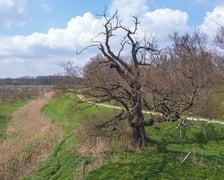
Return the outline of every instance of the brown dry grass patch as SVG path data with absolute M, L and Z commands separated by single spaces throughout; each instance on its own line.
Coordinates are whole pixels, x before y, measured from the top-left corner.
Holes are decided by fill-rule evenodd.
M 35 167 L 35 165 L 43 159 L 46 158 L 47 154 L 51 151 L 56 142 L 60 139 L 62 135 L 62 131 L 45 116 L 41 112 L 42 107 L 50 100 L 54 93 L 50 92 L 43 95 L 37 99 L 31 101 L 23 107 L 18 110 L 12 114 L 12 121 L 11 125 L 7 128 L 7 139 L 0 144 L 0 179 L 17 179 Z
M 115 151 L 119 149 L 127 149 L 129 144 L 130 144 L 130 134 L 127 122 L 123 121 L 119 122 L 118 127 L 119 128 L 115 130 L 111 127 L 113 127 L 112 123 L 107 124 L 106 122 L 110 121 L 114 116 L 114 113 L 107 113 L 93 117 L 87 115 L 84 119 L 80 121 L 79 128 L 76 129 L 75 132 L 77 135 L 78 140 L 81 146 L 76 149 L 76 150 L 80 155 L 98 157 L 106 153 L 106 154 L 110 152 L 111 151 Z

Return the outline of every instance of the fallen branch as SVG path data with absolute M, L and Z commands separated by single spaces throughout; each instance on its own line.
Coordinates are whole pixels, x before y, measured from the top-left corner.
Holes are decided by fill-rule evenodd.
M 191 152 L 189 152 L 184 158 L 181 162 L 182 165 L 185 161 L 185 159 L 186 161 L 189 156 L 190 156 Z

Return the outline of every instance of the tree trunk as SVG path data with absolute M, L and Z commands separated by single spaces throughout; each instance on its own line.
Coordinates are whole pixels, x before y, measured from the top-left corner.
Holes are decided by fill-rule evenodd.
M 147 145 L 146 139 L 145 128 L 146 127 L 136 127 L 132 126 L 132 145 L 135 147 L 143 147 Z
M 142 112 L 142 105 L 140 91 L 140 87 L 142 87 L 138 84 L 134 84 L 138 87 L 136 87 L 131 91 L 131 95 L 130 102 L 132 108 L 130 109 L 129 116 L 128 120 L 130 125 L 132 129 L 132 145 L 135 147 L 142 147 L 146 146 L 146 137 L 145 128 L 142 124 L 142 123 L 144 120 L 144 116 Z
M 129 118 L 128 118 L 130 126 L 131 126 L 132 130 L 132 137 L 131 141 L 133 146 L 138 147 L 143 147 L 147 145 L 146 142 L 146 137 L 145 128 L 146 127 L 142 126 L 142 122 L 144 121 L 144 117 L 141 108 L 141 106 L 136 106 L 129 114 Z

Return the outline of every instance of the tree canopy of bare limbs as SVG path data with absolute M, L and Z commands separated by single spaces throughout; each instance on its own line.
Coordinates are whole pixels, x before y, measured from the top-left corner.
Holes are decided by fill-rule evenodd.
M 93 45 L 89 47 L 97 47 L 100 51 L 99 55 L 91 59 L 84 69 L 83 78 L 79 87 L 84 96 L 89 97 L 94 97 L 95 102 L 108 102 L 112 100 L 118 103 L 124 109 L 114 119 L 107 122 L 111 124 L 112 120 L 113 129 L 119 129 L 118 122 L 126 118 L 132 130 L 132 135 L 131 140 L 133 144 L 138 147 L 143 147 L 147 145 L 146 138 L 145 127 L 150 126 L 159 129 L 156 122 L 180 121 L 179 125 L 184 125 L 186 121 L 183 121 L 182 114 L 192 107 L 201 90 L 208 85 L 213 69 L 210 52 L 206 48 L 206 39 L 199 32 L 195 32 L 192 36 L 188 34 L 181 36 L 176 33 L 171 37 L 173 43 L 172 47 L 161 50 L 157 49 L 157 46 L 152 38 L 145 37 L 141 39 L 137 38 L 138 28 L 140 22 L 138 18 L 134 16 L 132 17 L 133 23 L 131 28 L 125 26 L 119 18 L 118 12 L 114 12 L 113 16 L 109 17 L 104 14 L 105 23 L 104 24 L 104 31 L 97 36 L 101 40 L 95 40 Z M 155 110 L 163 114 L 161 117 L 152 117 L 149 119 L 144 119 L 143 110 Z M 120 42 L 114 46 L 114 38 L 120 38 Z
M 218 52 L 216 54 L 215 60 L 217 68 L 223 72 L 224 70 L 224 26 L 220 26 L 215 37 L 214 42 L 216 46 L 217 48 L 218 46 Z
M 221 26 L 218 30 L 217 34 L 215 38 L 215 42 L 220 48 L 224 50 L 224 26 Z

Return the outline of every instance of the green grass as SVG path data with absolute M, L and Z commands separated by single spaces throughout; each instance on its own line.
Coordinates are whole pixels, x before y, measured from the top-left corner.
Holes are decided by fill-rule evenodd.
M 222 125 L 207 124 L 201 123 L 195 123 L 195 125 L 205 127 L 207 136 L 205 136 L 201 129 L 184 129 L 182 139 L 179 135 L 179 130 L 175 128 L 174 124 L 167 123 L 160 124 L 161 130 L 159 131 L 149 128 L 146 130 L 149 137 L 150 147 L 144 149 L 139 152 L 121 152 L 114 155 L 118 157 L 118 161 L 115 164 L 108 162 L 98 169 L 90 173 L 85 179 L 93 180 L 96 179 L 129 179 L 127 180 L 136 179 L 209 179 L 224 179 L 224 126 Z M 182 165 L 181 162 L 187 154 L 189 152 L 191 153 L 189 157 Z
M 84 119 L 86 115 L 96 116 L 105 112 L 111 111 L 110 109 L 98 107 L 96 106 L 92 106 L 86 109 L 87 104 L 80 104 L 74 108 L 79 109 L 84 109 L 82 110 L 77 110 L 77 112 L 71 113 L 71 107 L 73 107 L 74 102 L 74 98 L 70 93 L 70 97 L 65 100 L 63 96 L 57 97 L 52 100 L 44 107 L 43 112 L 47 114 L 53 121 L 62 127 L 64 134 L 64 136 L 52 153 L 48 157 L 45 161 L 44 161 L 35 169 L 29 174 L 22 179 L 27 180 L 42 180 L 49 179 L 53 180 L 56 179 L 60 179 L 72 180 L 81 173 L 82 174 L 79 170 L 82 166 L 83 162 L 87 161 L 89 162 L 93 162 L 94 157 L 86 157 L 75 154 L 75 149 L 78 144 L 77 138 L 76 137 L 74 131 L 78 126 L 80 119 Z
M 5 138 L 5 130 L 7 126 L 7 125 L 10 121 L 10 114 L 12 113 L 20 107 L 24 105 L 27 101 L 23 100 L 19 100 L 21 101 L 12 102 L 8 103 L 10 102 L 0 104 L 0 141 Z
M 65 137 L 59 142 L 57 146 L 54 150 L 48 157 L 48 158 L 39 165 L 38 168 L 22 179 L 27 179 L 34 180 L 32 179 L 38 180 L 38 179 L 42 180 L 49 179 L 53 180 L 54 179 L 74 179 L 74 175 L 75 171 L 80 164 L 86 159 L 88 159 L 86 157 L 82 157 L 75 154 L 70 146 L 73 146 L 74 143 L 76 143 L 75 138 L 72 136 L 68 137 Z
M 199 164 L 193 163 L 188 161 L 182 164 L 180 162 L 176 153 L 167 152 L 167 153 L 160 152 L 154 147 L 149 148 L 151 149 L 146 149 L 140 152 L 130 153 L 123 153 L 119 155 L 119 159 L 115 165 L 111 163 L 107 163 L 95 171 L 91 172 L 85 179 L 92 180 L 115 179 L 119 179 L 121 180 L 126 179 L 130 180 L 143 179 L 203 179 L 219 179 L 223 178 L 223 173 L 220 169 L 207 167 Z
M 76 103 L 79 99 L 72 94 L 67 94 L 65 95 L 59 96 L 50 101 L 44 108 L 43 111 L 45 113 L 56 123 L 60 125 L 63 129 L 66 135 L 70 135 L 72 133 L 73 135 L 74 130 L 78 125 L 80 120 L 85 118 L 86 116 L 90 116 L 90 114 L 93 118 L 98 115 L 102 114 L 102 113 L 111 111 L 112 110 L 107 108 L 96 106 L 91 106 L 88 104 L 84 103 L 78 104 Z
M 216 124 L 209 124 L 201 122 L 191 122 L 196 126 L 203 127 L 203 129 L 197 128 L 186 128 L 182 129 L 180 137 L 180 130 L 176 128 L 176 123 L 161 123 L 157 125 L 161 127 L 159 131 L 152 128 L 147 128 L 147 135 L 149 138 L 150 146 L 141 150 L 134 152 L 127 152 L 123 150 L 117 151 L 111 151 L 106 154 L 102 165 L 85 176 L 85 179 L 93 180 L 115 179 L 162 179 L 205 179 L 218 180 L 224 179 L 224 126 Z M 80 145 L 74 133 L 75 128 L 79 128 L 79 120 L 85 120 L 85 116 L 90 116 L 94 117 L 109 110 L 105 108 L 97 108 L 95 105 L 82 111 L 76 111 L 72 114 L 69 110 L 73 101 L 72 99 L 63 100 L 65 99 L 58 97 L 50 102 L 43 110 L 48 115 L 52 118 L 54 122 L 60 125 L 64 131 L 65 135 L 54 150 L 45 161 L 39 164 L 39 166 L 24 178 L 26 180 L 41 179 L 64 179 L 68 180 L 79 179 L 83 173 L 83 164 L 87 161 L 86 167 L 87 169 L 92 167 L 97 158 L 78 155 L 74 149 Z M 189 151 L 190 155 L 182 165 L 181 162 Z M 79 105 L 80 109 L 86 105 Z

